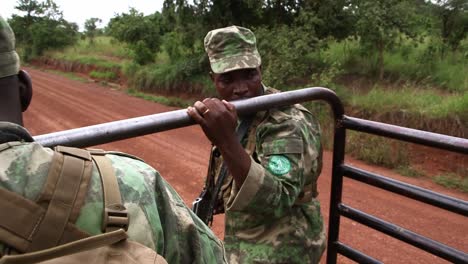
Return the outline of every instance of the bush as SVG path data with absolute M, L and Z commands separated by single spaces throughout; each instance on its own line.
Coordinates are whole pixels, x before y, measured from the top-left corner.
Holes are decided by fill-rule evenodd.
M 154 54 L 147 46 L 143 41 L 139 41 L 135 44 L 131 45 L 131 46 L 133 53 L 134 60 L 137 64 L 144 65 L 150 63 L 154 61 Z
M 258 28 L 254 30 L 258 41 L 258 49 L 262 56 L 263 74 L 263 78 L 268 85 L 284 90 L 298 79 L 304 78 L 308 79 L 312 71 L 315 59 L 313 54 L 319 43 L 317 39 L 311 32 L 307 32 L 299 27 L 290 27 L 284 25 L 273 28 Z
M 166 94 L 173 94 L 177 93 L 182 94 L 211 95 L 215 94 L 214 88 L 208 76 L 208 61 L 205 55 L 194 56 L 190 58 L 182 59 L 166 64 L 154 64 L 138 68 L 133 76 L 128 76 L 130 85 L 142 91 Z
M 439 175 L 434 178 L 434 182 L 445 187 L 454 189 L 458 189 L 466 193 L 468 193 L 468 178 L 461 178 L 456 175 L 452 173 L 448 173 L 448 174 Z
M 346 143 L 349 148 L 345 151 L 358 159 L 377 165 L 378 165 L 393 169 L 403 167 L 408 167 L 409 163 L 409 158 L 406 146 L 402 142 L 394 141 L 381 137 L 350 131 L 347 135 Z

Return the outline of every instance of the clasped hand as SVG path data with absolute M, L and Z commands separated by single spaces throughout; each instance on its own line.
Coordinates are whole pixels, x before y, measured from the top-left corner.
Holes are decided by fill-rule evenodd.
M 220 148 L 224 147 L 224 145 L 228 145 L 231 142 L 236 140 L 235 130 L 237 126 L 237 113 L 234 105 L 224 100 L 220 100 L 216 98 L 205 98 L 202 102 L 198 101 L 192 106 L 187 108 L 187 113 L 194 121 L 200 125 L 205 134 L 212 143 Z

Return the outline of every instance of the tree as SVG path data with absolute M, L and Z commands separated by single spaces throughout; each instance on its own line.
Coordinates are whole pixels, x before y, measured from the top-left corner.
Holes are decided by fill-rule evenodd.
M 94 43 L 94 39 L 98 32 L 96 23 L 97 24 L 102 22 L 102 20 L 98 18 L 90 18 L 86 20 L 84 25 L 85 29 L 85 35 L 89 38 L 89 42 L 92 46 Z
M 419 20 L 411 0 L 354 0 L 350 6 L 351 10 L 355 15 L 356 19 L 356 33 L 363 47 L 372 51 L 377 51 L 377 66 L 379 79 L 383 79 L 384 69 L 384 53 L 385 49 L 395 44 L 399 36 L 403 34 L 411 38 L 416 38 L 416 26 Z
M 313 30 L 318 38 L 321 39 L 332 37 L 339 40 L 344 39 L 350 36 L 354 30 L 355 18 L 350 8 L 351 0 L 312 0 L 308 1 L 303 1 L 303 2 L 298 10 L 298 15 L 294 22 L 298 26 L 309 28 L 309 30 Z
M 463 39 L 467 36 L 468 32 L 468 1 L 464 0 L 437 0 L 436 10 L 436 14 L 440 21 L 440 35 L 444 44 L 449 47 L 454 51 L 457 49 Z
M 249 27 L 260 25 L 264 22 L 262 21 L 263 11 L 263 1 L 253 0 L 195 0 L 194 2 L 195 10 L 200 17 L 202 23 L 210 29 L 234 25 Z
M 201 12 L 196 6 L 188 4 L 187 0 L 165 0 L 163 6 L 162 14 L 163 28 L 167 30 L 163 31 L 162 43 L 164 50 L 168 53 L 172 61 L 173 61 L 183 58 L 190 58 L 202 56 L 203 52 L 203 38 L 207 31 L 208 27 L 203 24 Z
M 146 64 L 151 62 L 154 60 L 154 56 L 159 50 L 161 42 L 161 22 L 162 18 L 160 13 L 158 12 L 148 16 L 144 16 L 144 14 L 139 12 L 135 8 L 130 8 L 129 13 L 125 13 L 118 15 L 110 20 L 108 27 L 109 34 L 118 40 L 125 43 L 129 44 L 130 49 L 133 51 L 135 61 L 139 64 Z
M 63 15 L 56 3 L 51 0 L 47 0 L 42 2 L 35 0 L 18 0 L 17 5 L 15 8 L 26 14 L 22 15 L 13 15 L 9 22 L 15 33 L 18 46 L 23 46 L 24 50 L 23 59 L 26 61 L 35 56 L 40 56 L 47 49 L 62 48 L 77 42 L 78 26 L 74 23 L 70 23 L 63 19 Z

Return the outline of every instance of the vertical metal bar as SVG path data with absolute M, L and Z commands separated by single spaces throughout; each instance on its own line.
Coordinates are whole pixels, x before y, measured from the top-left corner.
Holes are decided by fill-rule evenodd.
M 345 128 L 342 124 L 341 119 L 336 119 L 335 123 L 334 144 L 333 151 L 332 178 L 331 183 L 330 206 L 329 213 L 328 240 L 327 259 L 327 263 L 331 264 L 335 264 L 337 260 L 338 249 L 337 244 L 339 235 L 340 223 L 340 214 L 338 206 L 341 202 L 342 197 L 343 175 L 342 166 L 344 162 L 345 146 L 346 132 Z

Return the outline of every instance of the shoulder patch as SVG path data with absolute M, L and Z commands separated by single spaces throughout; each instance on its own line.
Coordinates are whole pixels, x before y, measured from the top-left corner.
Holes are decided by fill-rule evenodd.
M 268 167 L 269 171 L 275 175 L 283 175 L 287 173 L 291 170 L 291 164 L 289 160 L 286 156 L 282 155 L 271 155 L 269 159 Z

